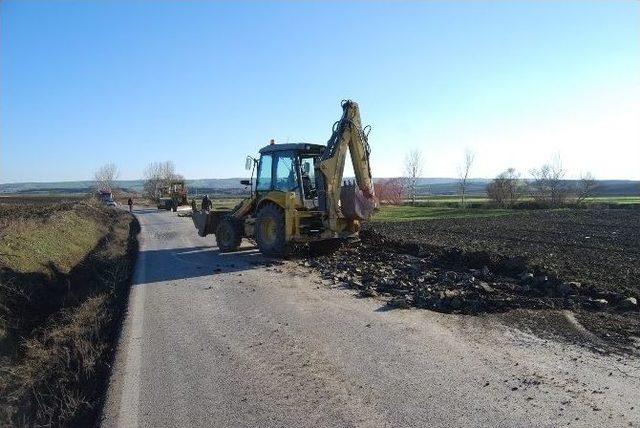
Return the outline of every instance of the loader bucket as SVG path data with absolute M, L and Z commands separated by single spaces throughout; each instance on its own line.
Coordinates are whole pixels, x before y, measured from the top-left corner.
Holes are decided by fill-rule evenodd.
M 368 199 L 359 188 L 353 183 L 352 183 L 342 185 L 340 196 L 341 210 L 344 217 L 350 220 L 368 220 L 377 209 L 377 204 L 374 196 Z
M 202 237 L 206 236 L 210 234 L 214 234 L 219 223 L 222 218 L 226 215 L 230 213 L 230 210 L 216 210 L 214 211 L 194 211 L 191 217 L 195 227 L 198 231 L 198 235 Z

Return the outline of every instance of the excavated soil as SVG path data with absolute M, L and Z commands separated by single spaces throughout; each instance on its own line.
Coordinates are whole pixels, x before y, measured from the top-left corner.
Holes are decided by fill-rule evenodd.
M 358 289 L 362 297 L 386 296 L 389 308 L 419 307 L 442 312 L 468 314 L 501 313 L 505 320 L 518 321 L 512 313 L 534 313 L 541 310 L 570 313 L 587 329 L 586 335 L 619 349 L 639 351 L 640 315 L 637 302 L 640 298 L 640 210 L 611 210 L 560 210 L 517 213 L 512 216 L 380 223 L 371 223 L 363 229 L 361 243 L 340 249 L 332 254 L 307 259 L 303 264 L 319 269 L 325 278 Z M 532 316 L 532 320 L 553 318 Z M 565 329 L 559 323 L 556 329 Z M 527 322 L 515 322 L 526 326 Z

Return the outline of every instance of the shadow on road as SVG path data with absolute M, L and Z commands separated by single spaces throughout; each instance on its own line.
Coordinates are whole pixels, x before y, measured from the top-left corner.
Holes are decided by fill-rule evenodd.
M 156 213 L 160 211 L 156 208 L 134 208 L 133 213 L 134 214 L 143 214 Z
M 141 251 L 139 257 L 139 264 L 138 269 L 145 269 L 141 277 L 136 276 L 135 285 L 145 284 L 193 278 L 223 273 L 244 271 L 259 266 L 268 266 L 281 264 L 278 260 L 264 258 L 255 247 L 244 247 L 239 251 L 231 253 L 221 253 L 216 247 L 204 246 L 196 246 L 194 247 Z

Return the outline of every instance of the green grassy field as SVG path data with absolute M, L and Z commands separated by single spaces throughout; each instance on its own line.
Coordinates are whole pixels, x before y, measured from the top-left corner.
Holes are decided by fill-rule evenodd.
M 217 198 L 219 199 L 215 199 L 212 201 L 214 209 L 215 208 L 232 208 L 239 203 L 242 199 L 243 198 Z
M 625 205 L 640 204 L 640 196 L 611 196 L 609 197 L 597 197 L 589 198 L 585 201 L 589 204 L 616 204 Z
M 585 204 L 614 204 L 627 205 L 640 204 L 640 196 L 599 196 L 586 199 Z M 432 206 L 436 205 L 451 206 L 460 204 L 460 196 L 456 195 L 436 195 L 434 196 L 420 196 L 416 198 L 416 204 L 428 205 Z M 489 197 L 473 195 L 466 198 L 465 199 L 466 204 L 475 205 L 489 204 L 490 202 Z M 521 202 L 527 202 L 532 201 L 532 198 L 528 197 L 524 197 L 519 200 Z
M 54 265 L 59 271 L 66 274 L 86 256 L 98 243 L 99 239 L 107 233 L 107 226 L 98 222 L 94 218 L 83 216 L 74 210 L 54 215 L 46 221 L 31 219 L 11 222 L 0 242 L 0 266 L 7 266 L 18 272 L 41 272 L 49 269 L 49 265 Z
M 419 203 L 431 202 L 436 203 L 440 202 L 445 203 L 460 203 L 460 196 L 456 195 L 435 195 L 433 196 L 419 196 L 416 198 L 416 202 Z M 483 196 L 465 196 L 465 202 L 470 203 L 485 203 L 489 202 L 489 199 Z
M 519 209 L 512 209 L 494 208 L 489 206 L 489 199 L 485 197 L 474 196 L 467 198 L 468 208 L 459 208 L 460 196 L 448 196 L 440 195 L 427 198 L 423 197 L 417 198 L 416 205 L 383 205 L 378 213 L 373 217 L 372 221 L 393 221 L 416 220 L 449 218 L 487 217 L 509 215 L 515 215 L 527 210 Z M 610 197 L 596 197 L 587 199 L 586 205 L 618 205 L 631 207 L 640 205 L 640 196 L 614 196 Z M 214 208 L 231 208 L 239 202 L 241 198 L 218 198 L 212 200 Z M 196 200 L 199 208 L 201 200 Z M 521 199 L 525 201 L 529 199 Z
M 402 205 L 404 206 L 382 206 L 379 212 L 374 215 L 372 221 L 395 221 L 418 220 L 445 218 L 491 217 L 494 216 L 513 215 L 521 211 L 503 209 L 481 208 L 470 208 L 466 209 L 446 207 L 418 206 Z

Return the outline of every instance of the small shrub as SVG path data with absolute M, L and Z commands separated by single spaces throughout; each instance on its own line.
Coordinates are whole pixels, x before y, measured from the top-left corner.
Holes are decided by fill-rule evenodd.
M 501 173 L 487 185 L 486 191 L 489 198 L 496 204 L 503 207 L 511 207 L 519 200 L 522 195 L 524 185 L 517 172 L 512 168 L 509 169 Z

